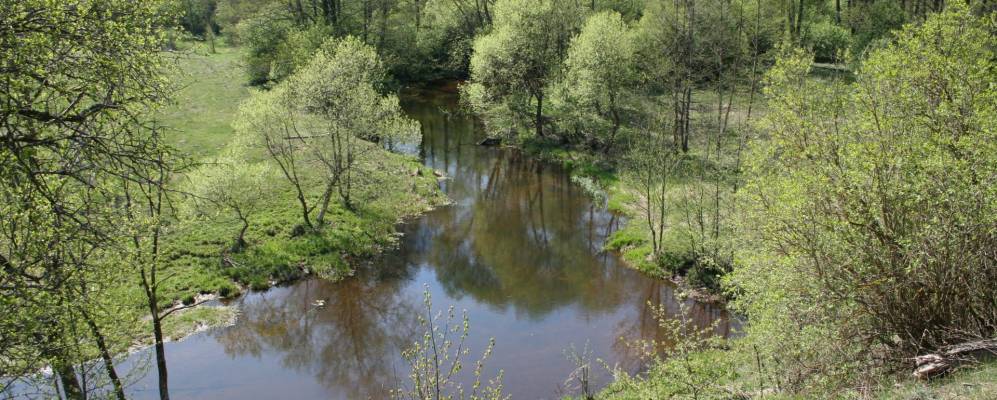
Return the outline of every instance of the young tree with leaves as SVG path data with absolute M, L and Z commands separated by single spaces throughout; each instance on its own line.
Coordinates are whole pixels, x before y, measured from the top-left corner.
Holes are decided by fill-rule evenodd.
M 570 39 L 580 22 L 581 10 L 575 2 L 564 0 L 498 0 L 493 7 L 494 24 L 491 32 L 476 39 L 470 65 L 470 83 L 463 89 L 466 99 L 475 111 L 486 116 L 510 111 L 516 119 L 529 114 L 529 103 L 533 104 L 532 121 L 537 137 L 544 137 L 544 103 L 550 84 L 555 80 L 566 55 Z
M 583 126 L 596 132 L 590 133 L 589 143 L 608 154 L 613 148 L 627 112 L 631 109 L 635 100 L 637 77 L 634 61 L 635 53 L 630 31 L 620 14 L 614 11 L 607 11 L 590 16 L 579 34 L 571 42 L 565 62 L 565 79 L 563 85 L 569 105 L 583 121 Z
M 287 84 L 296 95 L 296 112 L 309 127 L 300 138 L 314 158 L 327 169 L 326 188 L 320 201 L 317 223 L 322 224 L 335 188 L 346 208 L 354 208 L 351 194 L 364 159 L 373 156 L 379 148 L 373 143 L 413 142 L 419 138 L 418 124 L 404 115 L 395 96 L 382 96 L 377 89 L 386 76 L 375 49 L 352 37 L 328 42 Z
M 246 246 L 245 235 L 250 226 L 252 217 L 265 203 L 273 189 L 269 186 L 272 178 L 272 170 L 269 164 L 262 162 L 247 162 L 246 145 L 238 140 L 233 143 L 219 156 L 210 160 L 200 167 L 185 176 L 189 183 L 188 194 L 192 195 L 196 213 L 206 213 L 213 215 L 232 212 L 241 225 L 231 247 L 232 252 L 241 252 Z

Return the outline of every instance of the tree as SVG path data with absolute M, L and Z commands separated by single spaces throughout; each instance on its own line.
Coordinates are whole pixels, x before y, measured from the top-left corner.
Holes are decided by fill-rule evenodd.
M 293 186 L 302 216 L 303 227 L 309 229 L 315 228 L 309 215 L 313 207 L 309 205 L 309 199 L 305 192 L 305 185 L 301 171 L 303 167 L 302 154 L 303 143 L 301 139 L 302 135 L 299 129 L 300 121 L 295 117 L 287 85 L 282 84 L 269 91 L 255 94 L 240 105 L 238 116 L 234 125 L 238 135 L 246 136 L 246 143 L 254 144 L 264 148 L 268 156 L 277 166 L 287 181 Z
M 112 253 L 114 240 L 120 232 L 121 213 L 115 202 L 121 180 L 127 180 L 129 171 L 157 164 L 152 155 L 158 145 L 149 133 L 147 117 L 170 93 L 165 77 L 163 28 L 174 26 L 175 10 L 165 1 L 134 2 L 113 0 L 75 4 L 32 0 L 0 1 L 0 56 L 5 61 L 0 73 L 0 210 L 0 308 L 0 368 L 7 374 L 31 373 L 48 364 L 59 374 L 70 398 L 84 397 L 83 388 L 75 379 L 73 368 L 82 353 L 73 349 L 81 342 L 79 308 L 72 307 L 73 302 L 96 295 L 93 291 L 81 292 L 89 280 L 101 280 L 114 274 L 99 257 Z
M 305 227 L 311 229 L 321 226 L 333 195 L 338 194 L 346 208 L 353 208 L 352 191 L 359 183 L 357 177 L 363 174 L 362 165 L 377 162 L 371 159 L 377 154 L 379 142 L 389 146 L 393 143 L 418 140 L 418 124 L 403 115 L 396 96 L 383 96 L 377 90 L 385 78 L 385 71 L 373 48 L 352 37 L 339 40 L 330 40 L 312 59 L 290 78 L 278 84 L 273 90 L 255 95 L 241 106 L 237 130 L 253 137 L 261 144 L 296 191 Z M 300 171 L 313 162 L 326 170 L 324 182 L 325 189 L 317 204 L 311 204 Z M 310 214 L 317 205 L 319 210 L 314 224 Z
M 579 22 L 580 10 L 576 3 L 563 0 L 498 0 L 493 7 L 494 24 L 491 32 L 476 38 L 470 64 L 470 83 L 464 90 L 466 98 L 476 111 L 488 116 L 497 108 L 503 108 L 515 114 L 517 119 L 524 114 L 529 102 L 534 100 L 533 126 L 537 137 L 544 137 L 544 123 L 543 106 L 549 83 L 554 81 L 567 51 L 569 40 Z
M 418 140 L 419 131 L 417 123 L 405 117 L 395 96 L 382 96 L 376 89 L 385 80 L 385 72 L 375 50 L 353 37 L 327 43 L 288 83 L 296 95 L 296 115 L 307 116 L 301 120 L 310 126 L 300 139 L 309 148 L 310 152 L 326 169 L 326 189 L 321 200 L 317 221 L 320 225 L 328 208 L 333 189 L 337 189 L 340 198 L 346 207 L 352 209 L 351 193 L 357 174 L 362 173 L 358 167 L 378 147 L 373 143 L 390 143 Z
M 169 278 L 160 276 L 162 264 L 162 251 L 165 234 L 173 220 L 173 190 L 167 187 L 173 176 L 182 170 L 179 163 L 165 146 L 158 145 L 159 133 L 155 129 L 151 134 L 155 152 L 149 155 L 154 164 L 130 171 L 121 182 L 121 192 L 124 198 L 122 210 L 125 215 L 122 248 L 125 254 L 124 261 L 135 267 L 148 310 L 154 339 L 154 346 L 159 394 L 161 400 L 169 400 L 168 374 L 163 329 L 163 321 L 171 314 L 181 309 L 195 306 L 175 307 L 164 312 L 159 296 L 161 284 Z
M 702 76 L 707 57 L 697 39 L 704 29 L 711 29 L 711 24 L 702 23 L 702 16 L 697 13 L 696 2 L 689 0 L 653 3 L 641 19 L 638 25 L 635 42 L 638 46 L 638 58 L 641 62 L 640 67 L 652 89 L 658 89 L 668 94 L 672 117 L 673 141 L 675 146 L 684 152 L 688 152 L 692 128 L 693 89 Z
M 193 195 L 198 212 L 206 212 L 214 215 L 225 212 L 232 212 L 241 224 L 230 249 L 234 252 L 239 252 L 246 247 L 245 235 L 250 226 L 251 218 L 265 202 L 272 190 L 269 186 L 272 171 L 269 165 L 261 162 L 251 163 L 246 160 L 244 144 L 238 142 L 229 145 L 229 147 L 222 155 L 209 161 L 198 169 L 186 175 L 190 186 L 188 193 Z
M 631 145 L 623 163 L 623 178 L 637 190 L 637 208 L 650 233 L 653 255 L 658 258 L 661 254 L 665 230 L 669 228 L 667 219 L 668 209 L 672 206 L 669 197 L 669 187 L 677 177 L 676 172 L 682 161 L 682 157 L 676 152 L 666 134 L 657 130 L 644 129 Z
M 604 129 L 599 122 L 608 121 L 608 132 L 601 132 L 591 139 L 593 142 L 597 140 L 605 153 L 609 153 L 613 147 L 622 124 L 625 113 L 633 100 L 637 79 L 634 67 L 634 51 L 629 31 L 620 14 L 613 11 L 607 11 L 590 16 L 579 34 L 571 42 L 565 64 L 565 81 L 564 85 L 570 104 L 578 105 L 580 118 L 593 114 L 597 116 L 595 123 L 590 129 L 600 130 Z
M 994 312 L 997 236 L 994 232 L 997 198 L 993 183 L 997 180 L 997 96 L 995 89 L 993 20 L 973 17 L 964 5 L 951 5 L 948 11 L 929 17 L 923 25 L 905 27 L 891 44 L 872 52 L 859 69 L 855 83 L 809 79 L 811 54 L 796 51 L 781 59 L 768 75 L 768 111 L 761 126 L 772 138 L 752 148 L 746 199 L 750 204 L 743 227 L 747 234 L 732 281 L 739 293 L 736 305 L 749 316 L 748 340 L 778 365 L 790 389 L 803 390 L 820 378 L 814 372 L 843 379 L 830 385 L 850 385 L 857 368 L 868 369 L 972 337 L 994 337 L 997 316 Z

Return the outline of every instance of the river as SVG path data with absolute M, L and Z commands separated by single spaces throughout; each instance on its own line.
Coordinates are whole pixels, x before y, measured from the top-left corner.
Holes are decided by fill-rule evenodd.
M 669 315 L 679 312 L 671 283 L 652 279 L 626 267 L 615 254 L 600 251 L 607 237 L 619 225 L 619 218 L 592 202 L 562 169 L 530 159 L 513 150 L 475 146 L 482 135 L 471 118 L 457 114 L 457 95 L 451 90 L 416 91 L 402 97 L 405 110 L 422 124 L 423 140 L 417 151 L 423 163 L 447 175 L 440 187 L 454 202 L 398 227 L 403 236 L 399 246 L 359 269 L 356 276 L 337 283 L 314 279 L 243 296 L 235 302 L 241 312 L 235 325 L 203 332 L 166 345 L 172 398 L 179 399 L 346 399 L 387 398 L 389 390 L 407 383 L 407 366 L 400 357 L 402 350 L 420 336 L 416 315 L 426 312 L 421 299 L 427 289 L 438 311 L 451 306 L 467 312 L 470 322 L 468 370 L 492 337 L 496 342 L 493 356 L 486 362 L 485 377 L 504 371 L 504 391 L 515 399 L 555 399 L 570 391 L 572 384 L 565 382 L 576 366 L 566 357 L 570 349 L 592 353 L 595 387 L 602 387 L 610 376 L 595 360 L 633 372 L 644 366 L 640 352 L 631 343 L 640 340 L 664 341 L 648 303 L 661 304 Z M 688 301 L 696 324 L 704 327 L 717 320 L 717 334 L 728 335 L 732 327 L 722 307 Z M 156 398 L 155 371 L 150 370 L 127 389 L 134 398 Z M 128 364 L 133 365 L 144 356 L 135 355 Z

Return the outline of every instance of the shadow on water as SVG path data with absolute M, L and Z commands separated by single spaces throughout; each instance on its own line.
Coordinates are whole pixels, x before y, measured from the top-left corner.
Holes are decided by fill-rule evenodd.
M 398 247 L 359 269 L 357 276 L 335 284 L 315 278 L 239 299 L 240 314 L 236 325 L 193 336 L 167 345 L 172 395 L 176 398 L 217 398 L 380 399 L 406 381 L 407 368 L 400 358 L 401 350 L 419 336 L 417 313 L 422 313 L 422 291 L 429 290 L 438 309 L 466 309 L 471 321 L 470 347 L 475 360 L 492 336 L 498 342 L 486 372 L 490 376 L 503 369 L 506 392 L 517 399 L 559 398 L 558 389 L 575 366 L 565 356 L 566 349 L 587 347 L 595 357 L 635 373 L 643 367 L 641 353 L 629 344 L 639 340 L 664 340 L 649 304 L 661 304 L 670 316 L 679 312 L 671 283 L 651 279 L 624 266 L 616 255 L 601 251 L 605 240 L 620 223 L 617 217 L 590 201 L 562 169 L 526 158 L 516 151 L 475 146 L 481 136 L 473 120 L 456 112 L 456 94 L 429 91 L 403 96 L 405 110 L 422 124 L 423 141 L 416 151 L 425 164 L 446 174 L 440 185 L 454 203 L 398 227 L 404 235 Z M 693 320 L 701 328 L 719 320 L 716 334 L 729 335 L 732 327 L 721 307 L 690 302 Z M 138 398 L 156 398 L 155 377 L 147 375 L 130 386 L 129 393 Z M 596 377 L 595 385 L 604 385 L 610 376 L 605 372 Z

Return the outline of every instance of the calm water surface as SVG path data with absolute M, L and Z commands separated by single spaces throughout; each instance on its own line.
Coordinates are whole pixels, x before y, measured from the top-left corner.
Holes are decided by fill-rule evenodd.
M 454 204 L 434 211 L 400 227 L 404 234 L 400 246 L 359 270 L 356 277 L 335 284 L 317 278 L 261 293 L 253 293 L 235 301 L 241 311 L 236 325 L 203 333 L 166 345 L 172 397 L 179 399 L 278 399 L 386 399 L 388 390 L 406 383 L 407 369 L 400 357 L 402 349 L 420 336 L 416 314 L 423 312 L 422 291 L 429 290 L 437 309 L 466 309 L 471 321 L 470 347 L 475 360 L 492 336 L 496 340 L 495 352 L 487 364 L 489 376 L 503 370 L 505 391 L 516 399 L 558 398 L 565 393 L 565 381 L 575 367 L 565 355 L 567 349 L 590 350 L 593 357 L 634 372 L 642 367 L 639 354 L 629 343 L 639 340 L 663 340 L 647 303 L 662 304 L 670 314 L 678 311 L 671 283 L 653 280 L 625 267 L 615 255 L 600 251 L 608 235 L 619 225 L 619 219 L 588 199 L 561 169 L 525 158 L 515 151 L 474 146 L 481 136 L 471 119 L 456 114 L 456 93 L 433 91 L 407 94 L 402 102 L 409 115 L 422 123 L 423 141 L 417 152 L 425 164 L 447 174 L 441 186 Z M 694 318 L 701 327 L 719 319 L 718 334 L 728 334 L 731 328 L 723 310 L 715 306 L 691 303 Z M 151 371 L 128 389 L 137 398 L 156 398 L 155 372 Z M 596 366 L 598 386 L 606 383 L 609 375 Z M 325 300 L 325 307 L 314 307 L 315 300 Z

